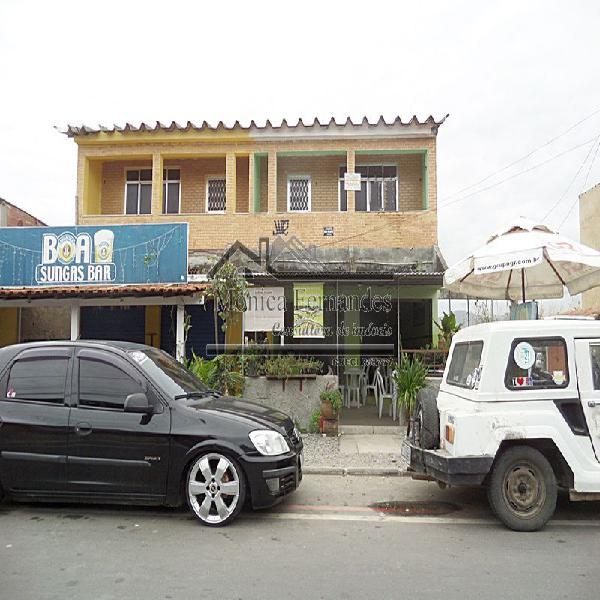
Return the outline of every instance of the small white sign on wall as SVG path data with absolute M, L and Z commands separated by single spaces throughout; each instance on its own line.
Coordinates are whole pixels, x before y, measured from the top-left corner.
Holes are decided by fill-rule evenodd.
M 344 187 L 345 191 L 361 191 L 361 173 L 354 173 L 346 172 L 344 175 Z
M 283 329 L 284 325 L 285 296 L 283 287 L 256 287 L 248 289 L 247 302 L 247 309 L 244 316 L 244 330 L 247 332 L 261 332 L 278 331 Z

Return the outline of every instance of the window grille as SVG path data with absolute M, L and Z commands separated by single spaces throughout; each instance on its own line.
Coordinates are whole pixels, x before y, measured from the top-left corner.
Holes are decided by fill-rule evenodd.
M 306 212 L 311 210 L 311 182 L 309 177 L 290 177 L 288 180 L 288 210 L 291 212 Z
M 224 178 L 208 179 L 207 190 L 207 212 L 225 212 L 226 208 L 226 183 Z

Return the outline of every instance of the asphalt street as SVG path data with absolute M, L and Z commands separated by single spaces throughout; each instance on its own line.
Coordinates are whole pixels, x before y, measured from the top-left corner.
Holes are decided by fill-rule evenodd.
M 498 523 L 490 513 L 483 493 L 476 489 L 439 489 L 436 484 L 397 477 L 306 476 L 299 490 L 276 508 L 258 513 L 245 511 L 239 520 L 227 528 L 211 529 L 200 526 L 184 509 L 129 508 L 76 505 L 7 504 L 0 506 L 0 599 L 174 599 L 194 597 L 220 599 L 272 599 L 503 598 L 598 598 L 600 593 L 600 503 L 570 504 L 563 498 L 554 520 L 541 532 L 530 534 L 511 532 Z

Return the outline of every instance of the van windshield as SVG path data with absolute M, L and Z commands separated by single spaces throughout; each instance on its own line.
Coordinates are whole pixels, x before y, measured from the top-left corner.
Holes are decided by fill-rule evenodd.
M 471 388 L 476 387 L 480 377 L 480 364 L 483 346 L 483 341 L 474 341 L 470 342 L 457 343 L 454 348 L 446 380 L 448 384 L 462 387 Z

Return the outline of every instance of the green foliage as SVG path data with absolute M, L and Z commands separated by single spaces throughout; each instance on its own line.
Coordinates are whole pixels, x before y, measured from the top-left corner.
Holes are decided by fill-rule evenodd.
M 206 385 L 212 388 L 214 379 L 214 373 L 216 369 L 216 363 L 210 360 L 197 356 L 194 352 L 192 358 L 186 361 L 185 366 L 191 372 Z
M 265 365 L 265 372 L 268 376 L 285 379 L 291 376 L 310 374 L 316 374 L 320 372 L 323 367 L 323 363 L 317 360 L 301 358 L 293 355 L 278 355 L 267 359 Z
M 456 316 L 452 311 L 449 313 L 444 312 L 440 322 L 434 321 L 440 332 L 446 348 L 449 348 L 454 334 L 460 330 L 461 325 L 456 323 Z
M 233 355 L 220 355 L 211 360 L 205 359 L 194 354 L 192 359 L 186 362 L 186 367 L 204 383 L 209 387 L 217 390 L 226 395 L 239 396 L 243 393 L 245 379 L 241 371 L 240 357 Z
M 415 405 L 418 392 L 426 385 L 426 379 L 427 371 L 422 361 L 417 357 L 410 358 L 407 354 L 403 353 L 401 359 L 400 365 L 394 370 L 394 375 L 398 392 L 398 406 L 405 411 L 406 414 L 411 414 Z
M 244 347 L 242 358 L 243 371 L 246 376 L 264 376 L 266 372 L 265 367 L 267 359 L 267 354 L 263 343 L 250 342 L 247 346 Z
M 313 411 L 310 417 L 309 426 L 309 433 L 320 433 L 320 425 L 321 413 L 319 409 L 318 410 Z
M 234 265 L 227 260 L 220 268 L 215 275 L 213 282 L 212 282 L 219 315 L 223 320 L 222 330 L 226 332 L 228 324 L 228 319 L 235 313 L 244 311 L 246 307 L 247 282 Z
M 342 397 L 341 393 L 339 389 L 327 389 L 322 391 L 320 395 L 320 400 L 323 402 L 328 402 L 331 404 L 334 414 L 338 414 L 342 407 Z
M 238 396 L 242 396 L 245 381 L 241 369 L 240 357 L 233 355 L 224 354 L 216 357 L 212 360 L 216 365 L 213 379 L 215 388 L 227 395 Z

